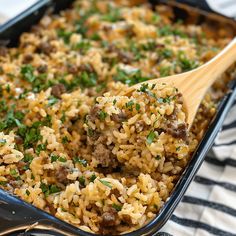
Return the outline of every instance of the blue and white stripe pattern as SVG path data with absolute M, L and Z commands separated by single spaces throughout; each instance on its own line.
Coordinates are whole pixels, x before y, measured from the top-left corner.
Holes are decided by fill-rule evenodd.
M 231 236 L 236 236 L 236 102 L 235 102 L 224 124 L 223 129 L 219 134 L 211 151 L 206 158 L 194 180 L 191 184 L 182 201 L 178 206 L 171 218 L 163 228 L 159 235 L 167 236 L 171 235 L 176 236 L 210 236 L 214 235 Z

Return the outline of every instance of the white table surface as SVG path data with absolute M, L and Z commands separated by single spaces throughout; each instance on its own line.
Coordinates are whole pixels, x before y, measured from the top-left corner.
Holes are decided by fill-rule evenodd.
M 1 24 L 5 22 L 11 18 L 17 15 L 21 12 L 23 11 L 36 2 L 38 1 L 36 0 L 0 0 L 0 24 Z

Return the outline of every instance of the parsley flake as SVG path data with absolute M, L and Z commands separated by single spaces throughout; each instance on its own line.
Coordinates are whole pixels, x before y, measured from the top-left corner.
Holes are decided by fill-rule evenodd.
M 146 140 L 148 144 L 151 144 L 154 140 L 156 136 L 155 132 L 154 131 L 150 131 L 150 132 L 147 137 L 147 140 Z
M 74 163 L 78 163 L 84 166 L 85 168 L 87 165 L 87 161 L 83 159 L 81 159 L 78 157 L 74 157 L 73 159 Z
M 99 179 L 100 182 L 104 185 L 110 188 L 112 188 L 112 187 L 111 183 L 105 180 Z

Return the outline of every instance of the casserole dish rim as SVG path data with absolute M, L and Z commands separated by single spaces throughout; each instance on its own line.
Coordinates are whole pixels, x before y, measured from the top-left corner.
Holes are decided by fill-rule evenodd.
M 175 186 L 168 199 L 164 204 L 159 213 L 149 222 L 147 224 L 136 230 L 122 235 L 128 236 L 149 235 L 154 235 L 157 233 L 170 217 L 182 198 L 192 180 L 196 174 L 197 171 L 200 167 L 208 151 L 213 144 L 215 138 L 220 129 L 233 101 L 236 94 L 236 79 L 234 79 L 231 84 L 232 86 L 229 92 L 222 98 L 216 114 L 205 133 L 197 148 Z M 5 202 L 12 202 L 12 205 L 16 204 L 20 204 L 24 206 L 26 210 L 30 210 L 35 212 L 38 211 L 43 218 L 37 220 L 37 217 L 33 220 L 38 222 L 42 225 L 50 226 L 54 222 L 56 226 L 54 229 L 58 228 L 58 224 L 62 224 L 64 228 L 63 230 L 68 230 L 72 234 L 88 236 L 99 235 L 92 233 L 88 233 L 49 214 L 18 198 L 3 190 L 0 190 L 0 201 L 4 200 L 4 193 L 5 195 Z M 8 30 L 14 28 L 16 24 L 35 13 L 35 11 L 39 12 L 44 11 L 49 7 L 57 7 L 60 1 L 55 2 L 48 0 L 39 1 L 31 7 L 19 15 L 15 17 L 4 25 L 0 26 L 0 38 Z M 68 4 L 69 5 L 71 1 L 67 0 Z M 1 226 L 0 228 L 0 236 L 1 234 Z

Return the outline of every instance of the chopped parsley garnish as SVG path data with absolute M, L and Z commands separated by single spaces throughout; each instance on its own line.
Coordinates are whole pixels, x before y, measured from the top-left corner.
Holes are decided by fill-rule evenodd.
M 97 177 L 94 173 L 93 173 L 89 180 L 90 182 L 94 182 Z
M 67 160 L 66 158 L 56 155 L 52 154 L 51 157 L 51 163 L 58 161 L 61 162 L 65 163 Z
M 59 157 L 58 160 L 59 162 L 63 162 L 63 163 L 67 161 L 67 159 L 62 157 Z
M 152 23 L 155 24 L 159 22 L 160 20 L 160 16 L 158 14 L 154 13 L 153 12 L 152 19 Z
M 112 188 L 112 187 L 111 183 L 105 180 L 99 179 L 100 182 L 104 185 L 110 188 Z
M 148 144 L 151 144 L 154 140 L 156 136 L 155 132 L 154 131 L 150 131 L 150 133 L 148 135 L 146 140 Z
M 177 62 L 181 68 L 184 72 L 197 68 L 199 66 L 198 62 L 197 62 L 193 60 L 188 59 L 183 51 L 180 51 L 178 54 L 178 60 Z
M 160 73 L 161 78 L 162 77 L 169 76 L 171 71 L 171 67 L 169 66 L 162 66 L 161 68 L 160 66 L 160 72 L 159 70 Z
M 30 83 L 31 83 L 32 89 L 32 91 L 36 93 L 40 92 L 40 91 L 48 88 L 54 84 L 54 82 L 50 80 L 47 81 L 47 74 L 40 74 L 37 76 L 34 75 L 34 69 L 32 65 L 28 64 L 21 67 L 21 74 L 22 78 Z M 23 96 L 21 95 L 20 95 L 21 97 Z
M 62 143 L 65 144 L 69 142 L 69 140 L 67 136 L 63 136 L 65 137 L 62 137 Z
M 187 36 L 184 32 L 169 25 L 167 25 L 163 26 L 164 27 L 158 29 L 158 34 L 161 36 L 166 36 L 173 35 L 178 36 L 184 38 L 188 37 Z
M 84 40 L 80 42 L 75 45 L 74 48 L 75 50 L 79 50 L 82 52 L 80 53 L 85 53 L 91 48 L 91 44 L 90 41 Z
M 73 33 L 65 30 L 63 29 L 58 29 L 57 32 L 58 37 L 61 38 L 62 38 L 65 43 L 65 44 L 69 44 L 70 40 L 70 38 Z
M 7 181 L 0 181 L 0 185 L 5 186 L 7 185 Z
M 40 129 L 39 131 L 38 127 L 33 127 L 35 126 L 29 127 L 24 126 L 19 128 L 18 133 L 24 140 L 24 148 L 29 148 L 33 146 L 37 141 L 41 140 L 42 136 L 40 134 Z
M 59 100 L 59 99 L 53 96 L 50 96 L 48 99 L 48 106 L 52 106 L 58 102 Z
M 82 72 L 79 80 L 79 85 L 83 88 L 87 88 L 96 86 L 97 82 L 97 74 L 95 73 Z
M 161 103 L 168 103 L 168 105 L 171 101 L 171 98 L 169 97 L 164 98 L 160 97 L 161 98 L 157 98 L 158 102 Z
M 18 171 L 16 169 L 12 169 L 11 171 L 10 169 L 10 175 L 14 177 L 18 176 Z
M 28 195 L 29 197 L 30 193 L 30 192 L 27 188 L 26 191 L 26 195 Z
M 35 150 L 36 154 L 39 155 L 41 151 L 46 150 L 46 144 L 41 144 L 37 145 L 37 146 Z
M 130 72 L 125 71 L 119 68 L 117 69 L 117 73 L 113 78 L 115 81 L 119 81 L 130 86 L 138 83 L 146 81 L 152 78 L 143 76 L 140 70 L 137 70 Z
M 23 161 L 27 163 L 31 163 L 34 158 L 33 156 L 29 154 L 25 154 L 23 160 Z
M 51 157 L 51 163 L 56 162 L 58 160 L 59 156 L 57 155 L 52 154 Z
M 149 41 L 146 43 L 141 45 L 141 49 L 145 51 L 152 51 L 156 49 L 157 45 L 155 41 Z
M 127 107 L 129 111 L 132 111 L 133 109 L 134 102 L 135 101 L 131 100 L 130 101 L 126 103 L 126 109 Z
M 143 83 L 142 85 L 141 83 L 140 89 L 137 91 L 143 92 L 145 92 L 143 93 L 147 92 L 148 88 L 148 83 Z
M 4 112 L 8 110 L 8 105 L 7 107 L 6 100 L 4 99 L 0 101 L 0 112 Z
M 136 103 L 135 107 L 138 112 L 140 109 L 140 104 Z
M 0 122 L 0 131 L 3 131 L 5 129 L 9 129 L 19 126 L 17 127 L 21 127 L 21 121 L 22 121 L 24 117 L 24 113 L 19 111 L 15 111 L 14 109 L 15 107 L 13 104 L 12 106 L 8 111 L 5 117 L 6 118 L 1 121 Z
M 179 147 L 176 147 L 176 151 L 179 151 L 181 148 L 181 146 L 177 146 Z
M 84 166 L 85 168 L 87 165 L 87 161 L 78 157 L 74 157 L 73 159 L 74 163 L 79 163 L 79 164 Z
M 0 146 L 4 146 L 2 145 L 6 144 L 6 139 L 0 139 Z
M 61 122 L 64 123 L 66 119 L 65 111 L 62 112 Z
M 85 187 L 85 177 L 84 176 L 80 176 L 82 177 L 78 177 L 80 178 L 78 179 L 81 186 L 84 187 Z
M 91 8 L 89 10 L 85 11 L 80 11 L 79 14 L 80 17 L 79 18 L 75 23 L 76 32 L 80 34 L 84 37 L 86 36 L 86 33 L 88 29 L 86 25 L 86 22 L 87 20 L 90 16 L 99 12 L 99 10 L 96 5 L 95 1 L 94 1 Z
M 92 137 L 94 134 L 94 130 L 93 130 L 90 128 L 88 128 L 87 132 L 89 137 Z
M 173 51 L 171 49 L 165 48 L 163 50 L 162 48 L 159 52 L 159 54 L 163 57 L 167 59 L 172 57 L 173 55 Z
M 108 7 L 108 11 L 107 13 L 102 15 L 101 18 L 101 20 L 111 22 L 116 22 L 122 19 L 122 18 L 121 14 L 120 9 L 112 7 L 110 4 Z
M 99 119 L 103 121 L 104 121 L 108 114 L 105 112 L 101 110 L 100 112 L 99 110 L 98 116 L 99 114 Z
M 28 64 L 29 65 L 25 65 L 21 67 L 21 74 L 23 79 L 31 83 L 34 82 L 34 81 L 36 78 L 34 74 L 34 67 L 33 69 L 32 65 Z
M 27 164 L 23 167 L 23 170 L 28 170 L 31 163 L 34 157 L 33 156 L 29 154 L 25 154 L 23 159 L 21 160 L 23 161 Z
M 154 158 L 157 160 L 160 160 L 161 158 L 162 157 L 158 155 Z
M 63 78 L 59 79 L 59 82 L 63 84 L 66 88 L 67 91 L 70 92 L 77 88 L 77 87 L 81 87 L 82 89 L 87 88 L 93 87 L 97 85 L 97 81 L 98 77 L 96 73 L 94 72 L 89 73 L 89 72 L 84 71 L 79 75 L 74 77 L 74 79 L 69 82 L 67 81 Z
M 47 197 L 51 194 L 53 194 L 61 191 L 61 190 L 58 186 L 54 185 L 48 185 L 42 182 L 41 181 L 40 187 L 42 191 L 45 195 Z
M 55 82 L 51 80 L 47 80 L 47 74 L 41 74 L 37 76 L 37 77 L 31 85 L 32 85 L 32 91 L 36 93 L 41 92 L 39 91 L 45 90 L 50 87 L 54 85 L 55 83 Z
M 40 133 L 40 129 L 39 128 L 43 126 L 51 126 L 51 118 L 52 117 L 48 116 L 44 118 L 45 119 L 41 121 L 37 121 L 33 123 L 31 127 L 25 126 L 26 125 L 21 125 L 18 130 L 17 134 L 21 136 L 24 141 L 24 148 L 28 148 L 33 147 L 36 142 L 42 139 L 42 137 Z
M 9 94 L 10 92 L 11 88 L 10 90 L 10 85 L 8 83 L 6 86 L 6 90 Z
M 141 59 L 146 57 L 142 52 L 140 48 L 138 47 L 134 41 L 130 41 L 129 45 L 127 49 L 128 50 L 130 50 L 133 54 L 134 56 L 134 60 L 139 61 Z
M 140 88 L 136 91 L 141 92 L 142 92 L 147 94 L 152 97 L 156 99 L 156 94 L 150 91 L 148 85 L 149 84 L 143 83 L 145 84 L 141 84 Z M 155 86 L 155 85 L 154 83 L 151 88 L 152 90 Z
M 95 33 L 91 35 L 90 38 L 92 40 L 96 41 L 100 41 L 101 39 L 101 38 L 98 33 Z
M 99 93 L 103 91 L 105 90 L 103 89 L 105 89 L 107 85 L 106 82 L 103 82 L 99 84 L 96 86 L 96 92 Z
M 117 211 L 121 211 L 122 209 L 122 205 L 118 205 L 114 203 L 113 205 L 112 203 L 112 207 Z

